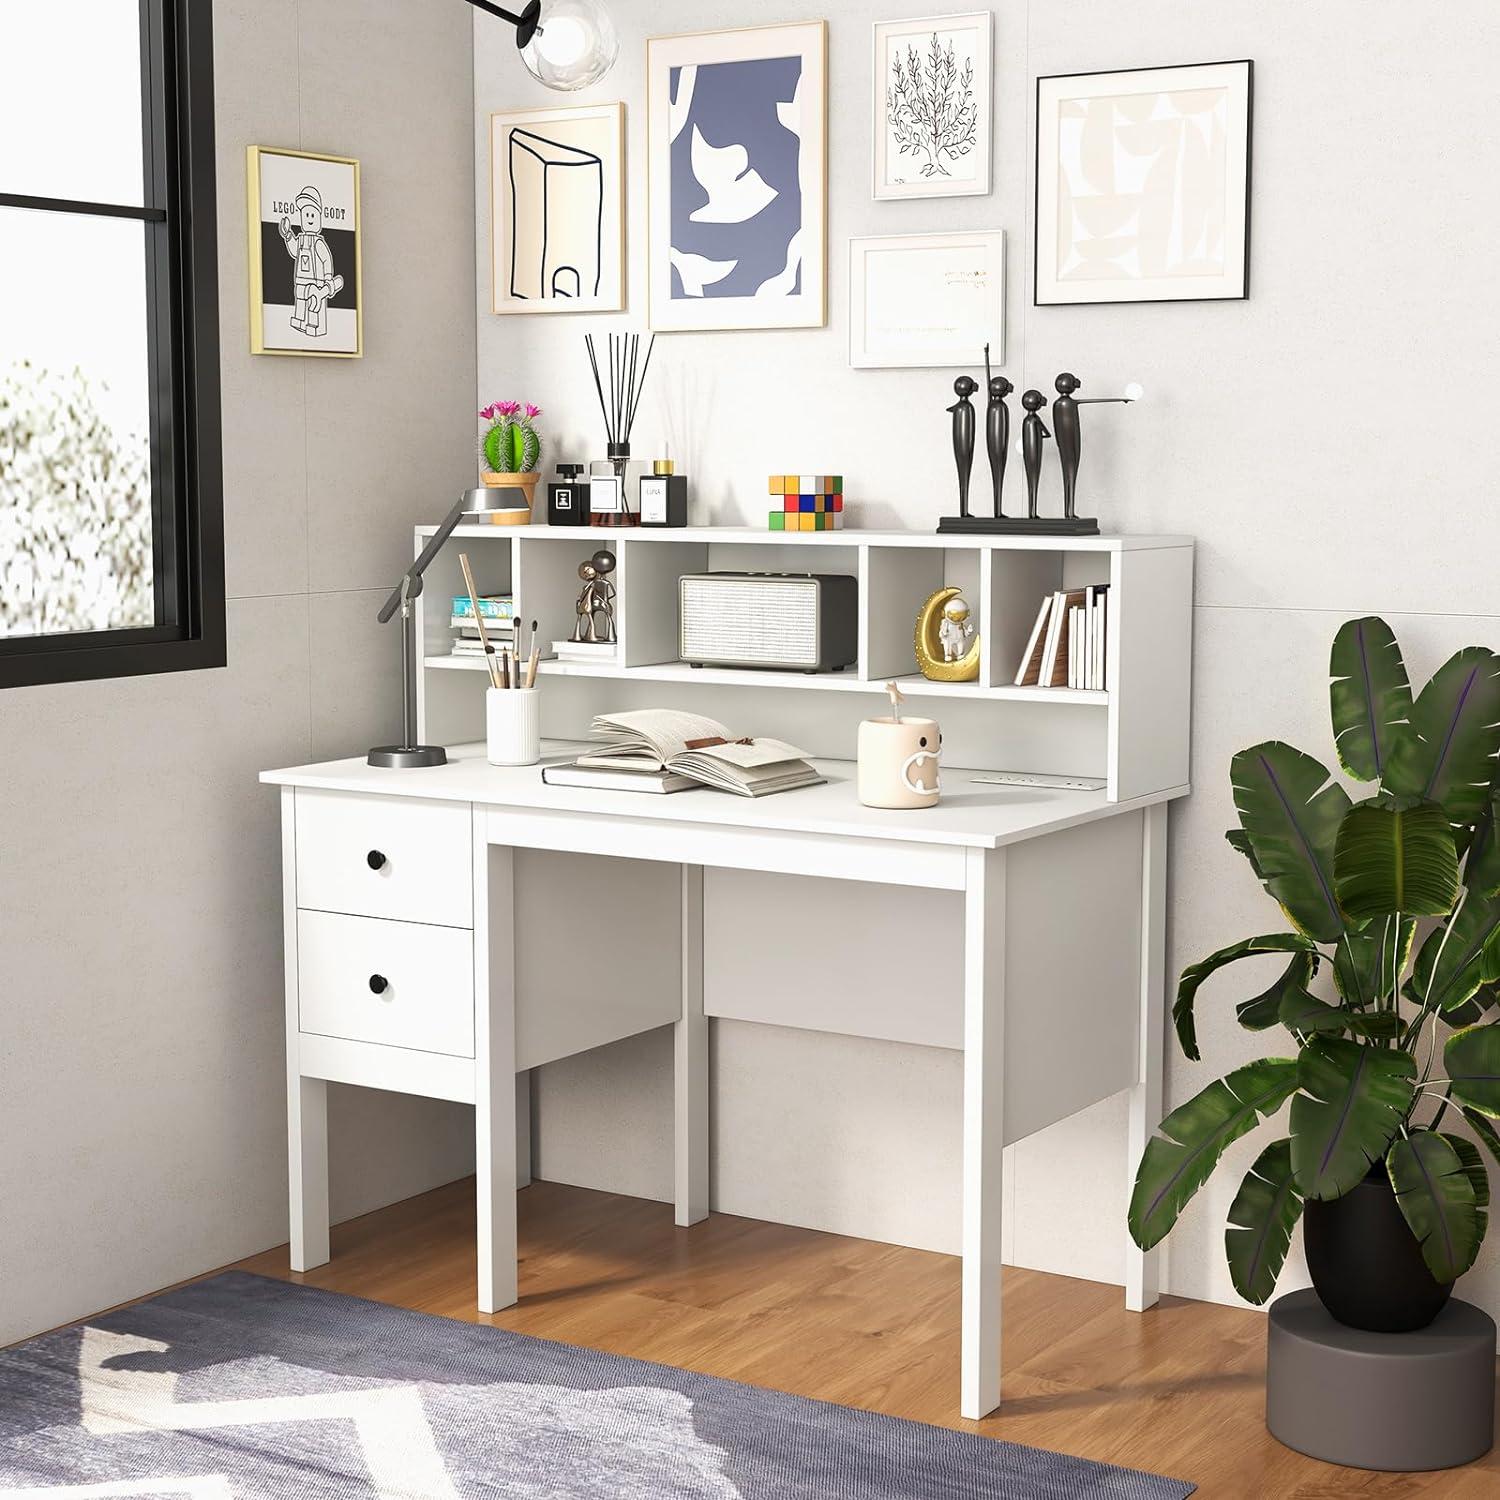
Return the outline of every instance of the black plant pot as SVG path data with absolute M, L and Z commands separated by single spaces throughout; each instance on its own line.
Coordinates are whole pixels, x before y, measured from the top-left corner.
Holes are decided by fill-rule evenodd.
M 1384 1164 L 1380 1163 L 1353 1189 L 1338 1200 L 1307 1200 L 1304 1209 L 1304 1243 L 1309 1271 L 1320 1300 L 1333 1317 L 1348 1326 L 1371 1331 L 1397 1333 L 1417 1330 L 1431 1324 L 1448 1300 L 1454 1283 L 1438 1283 L 1427 1267 L 1418 1242 L 1398 1207 Z

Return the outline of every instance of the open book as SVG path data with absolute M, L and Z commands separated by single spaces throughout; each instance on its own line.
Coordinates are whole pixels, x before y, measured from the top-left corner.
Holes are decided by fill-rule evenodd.
M 632 711 L 595 716 L 590 734 L 600 745 L 566 766 L 545 768 L 543 775 L 548 784 L 609 786 L 615 788 L 631 785 L 623 777 L 635 772 L 643 790 L 661 791 L 676 790 L 683 781 L 751 798 L 813 785 L 824 780 L 796 747 L 773 738 L 733 739 L 725 726 L 700 715 L 665 709 Z

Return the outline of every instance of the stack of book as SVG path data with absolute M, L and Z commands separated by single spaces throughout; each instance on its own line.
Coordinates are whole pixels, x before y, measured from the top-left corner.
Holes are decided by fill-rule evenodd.
M 485 653 L 474 611 L 474 601 L 466 594 L 453 596 L 451 623 L 453 634 L 452 654 L 463 656 L 472 655 L 482 659 Z M 483 595 L 477 601 L 491 644 L 497 648 L 510 646 L 514 640 L 515 610 L 513 597 L 508 594 Z
M 1014 680 L 1016 686 L 1061 687 L 1101 691 L 1108 687 L 1107 646 L 1110 629 L 1109 586 L 1103 583 L 1047 594 L 1041 604 Z

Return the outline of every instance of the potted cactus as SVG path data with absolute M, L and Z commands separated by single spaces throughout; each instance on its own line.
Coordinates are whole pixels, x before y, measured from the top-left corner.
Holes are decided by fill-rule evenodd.
M 500 400 L 479 411 L 479 418 L 488 424 L 481 438 L 479 448 L 483 482 L 488 487 L 514 487 L 523 491 L 526 509 L 494 512 L 495 523 L 523 524 L 529 520 L 542 444 L 534 423 L 542 410 L 535 404 Z
M 1268 988 L 1240 1000 L 1235 1014 L 1247 1030 L 1275 1033 L 1274 1054 L 1237 1068 L 1168 1115 L 1142 1157 L 1128 1219 L 1134 1240 L 1146 1249 L 1163 1239 L 1230 1144 L 1290 1106 L 1288 1119 L 1250 1168 L 1229 1211 L 1225 1251 L 1235 1289 L 1254 1304 L 1269 1299 L 1300 1217 L 1313 1284 L 1331 1315 L 1349 1325 L 1393 1333 L 1418 1328 L 1437 1316 L 1455 1280 L 1473 1264 L 1485 1234 L 1491 1195 L 1481 1147 L 1500 1163 L 1500 657 L 1480 645 L 1460 650 L 1415 694 L 1395 636 L 1383 619 L 1369 617 L 1345 623 L 1332 643 L 1330 696 L 1335 745 L 1345 780 L 1302 751 L 1272 740 L 1235 755 L 1230 772 L 1240 824 L 1227 838 L 1286 916 L 1287 929 L 1243 939 L 1184 969 L 1173 1010 L 1177 1036 L 1187 1058 L 1199 1059 L 1194 1006 L 1209 976 L 1247 957 L 1276 954 L 1285 968 Z

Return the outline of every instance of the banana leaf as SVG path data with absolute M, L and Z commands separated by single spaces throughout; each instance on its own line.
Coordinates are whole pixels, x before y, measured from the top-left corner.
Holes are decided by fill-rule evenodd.
M 1471 1026 L 1479 1022 L 1500 1003 L 1500 989 L 1493 985 L 1482 985 L 1469 999 L 1458 1006 L 1443 1012 L 1442 1019 L 1446 1025 L 1456 1030 Z
M 1311 939 L 1295 933 L 1279 933 L 1250 938 L 1220 950 L 1183 970 L 1173 1008 L 1173 1020 L 1183 1052 L 1191 1061 L 1200 1059 L 1195 1027 L 1194 1006 L 1197 992 L 1206 979 L 1220 968 L 1244 958 L 1271 952 L 1316 952 Z
M 1491 1199 L 1489 1178 L 1481 1153 L 1475 1143 L 1462 1136 L 1449 1132 L 1441 1133 L 1458 1154 L 1463 1169 L 1474 1191 L 1476 1207 L 1480 1216 L 1480 1241 L 1484 1238 Z
M 1234 828 L 1226 831 L 1225 836 L 1227 842 L 1245 857 L 1257 879 L 1264 883 L 1264 874 L 1259 865 L 1248 836 L 1242 828 Z
M 1298 1060 L 1298 1091 L 1291 1105 L 1292 1158 L 1298 1186 L 1305 1198 L 1332 1199 L 1343 1195 L 1362 1179 L 1372 1162 L 1382 1159 L 1414 1100 L 1416 1065 L 1406 1051 L 1379 1048 L 1340 1038 L 1318 1036 L 1301 1049 Z
M 1444 1060 L 1453 1098 L 1459 1103 L 1493 1117 L 1500 1117 L 1500 1022 L 1467 1027 L 1450 1035 L 1445 1045 Z
M 1359 931 L 1347 931 L 1339 942 L 1334 959 L 1334 981 L 1341 998 L 1348 1004 L 1362 1008 L 1374 1005 L 1379 999 L 1392 993 L 1396 977 L 1403 973 L 1409 960 L 1416 928 L 1415 918 L 1401 917 L 1382 922 L 1372 922 Z
M 1495 757 L 1500 750 L 1500 660 L 1486 647 L 1474 646 L 1462 649 L 1440 668 L 1416 699 L 1411 712 L 1411 732 L 1393 740 L 1382 786 L 1387 793 L 1441 803 L 1453 823 L 1473 823 L 1490 799 Z
M 1231 777 L 1236 807 L 1267 888 L 1299 929 L 1316 940 L 1333 943 L 1350 924 L 1335 895 L 1333 864 L 1338 829 L 1351 804 L 1347 793 L 1318 761 L 1286 743 L 1272 741 L 1241 751 L 1232 758 Z
M 1471 894 L 1486 897 L 1500 894 L 1500 792 L 1492 788 L 1489 801 L 1483 807 L 1476 821 L 1467 849 L 1463 881 Z
M 1301 952 L 1294 955 L 1279 978 L 1262 993 L 1236 1005 L 1236 1016 L 1242 1026 L 1251 1031 L 1266 1030 L 1280 1022 L 1282 1005 L 1288 996 L 1304 993 L 1316 974 L 1320 956 L 1315 952 Z
M 1486 942 L 1482 955 L 1481 968 L 1482 983 L 1491 985 L 1500 980 L 1500 927 L 1497 927 Z
M 1448 922 L 1431 929 L 1417 952 L 1409 991 L 1419 1005 L 1428 1005 L 1447 1014 L 1473 997 L 1484 981 L 1484 956 L 1487 945 L 1500 927 L 1500 897 L 1484 899 L 1470 896 Z
M 1476 1135 L 1498 1164 L 1500 1164 L 1500 1134 L 1491 1120 L 1479 1111 L 1464 1106 L 1461 1111 L 1464 1118 Z
M 1474 1263 L 1482 1237 L 1482 1226 L 1474 1186 L 1461 1157 L 1447 1136 L 1421 1129 L 1392 1143 L 1387 1158 L 1388 1173 L 1404 1218 L 1421 1245 L 1423 1257 L 1435 1280 L 1451 1283 Z
M 1219 1079 L 1168 1115 L 1146 1147 L 1140 1164 L 1129 1209 L 1128 1224 L 1133 1240 L 1144 1250 L 1156 1245 L 1170 1231 L 1187 1202 L 1211 1174 L 1226 1148 L 1279 1108 L 1297 1087 L 1298 1065 L 1292 1058 L 1259 1059 Z
M 1443 916 L 1451 910 L 1459 892 L 1459 866 L 1454 836 L 1444 809 L 1435 803 L 1399 801 L 1366 801 L 1352 807 L 1344 816 L 1337 835 L 1334 860 L 1335 890 L 1341 908 L 1354 919 L 1401 914 L 1416 916 Z
M 1379 781 L 1383 776 L 1393 741 L 1409 731 L 1407 724 L 1414 702 L 1401 650 L 1388 624 L 1376 616 L 1345 622 L 1334 639 L 1330 661 L 1330 696 L 1332 719 L 1339 759 L 1345 770 L 1358 779 Z
M 1332 1005 L 1303 990 L 1289 992 L 1283 997 L 1278 1020 L 1290 1029 L 1308 1035 L 1339 1035 L 1348 1034 L 1372 1040 L 1389 1040 L 1399 1035 L 1404 1028 L 1400 1016 L 1394 1011 L 1362 1011 L 1346 1006 Z
M 1230 1208 L 1225 1239 L 1226 1256 L 1233 1284 L 1242 1297 L 1258 1306 L 1269 1300 L 1287 1255 L 1292 1233 L 1302 1210 L 1302 1197 L 1298 1194 L 1291 1167 L 1290 1140 L 1285 1137 L 1267 1146 L 1247 1173 Z

